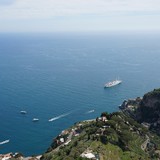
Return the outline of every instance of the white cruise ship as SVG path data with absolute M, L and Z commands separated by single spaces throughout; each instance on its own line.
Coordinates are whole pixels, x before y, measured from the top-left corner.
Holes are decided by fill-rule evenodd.
M 104 85 L 104 88 L 109 88 L 117 85 L 122 83 L 122 81 L 120 80 L 115 80 L 110 82 L 109 82 Z

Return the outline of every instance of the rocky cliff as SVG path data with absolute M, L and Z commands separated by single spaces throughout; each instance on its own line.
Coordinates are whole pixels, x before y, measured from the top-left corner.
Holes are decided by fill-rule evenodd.
M 124 101 L 122 105 L 120 107 L 123 112 L 127 114 L 133 118 L 137 121 L 141 123 L 148 123 L 150 127 L 150 129 L 154 130 L 156 133 L 160 134 L 160 89 L 155 89 L 152 91 L 147 93 L 141 98 L 139 98 L 131 100 Z

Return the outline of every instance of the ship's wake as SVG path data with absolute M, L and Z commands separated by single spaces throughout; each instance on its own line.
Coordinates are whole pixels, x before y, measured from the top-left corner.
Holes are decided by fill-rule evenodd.
M 0 145 L 6 144 L 7 142 L 8 144 L 10 140 L 6 140 L 1 142 L 0 141 Z
M 67 114 L 63 114 L 52 118 L 47 121 L 51 122 L 57 120 L 70 114 L 72 113 L 65 113 Z
M 85 113 L 87 114 L 95 112 L 95 110 L 91 110 L 87 112 Z

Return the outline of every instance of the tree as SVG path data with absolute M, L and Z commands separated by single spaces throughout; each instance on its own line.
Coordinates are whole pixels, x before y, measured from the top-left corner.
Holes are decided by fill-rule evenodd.
M 123 130 L 120 134 L 120 140 L 126 145 L 128 145 L 129 141 L 133 140 L 133 138 L 131 134 L 127 131 L 125 130 L 124 132 Z
M 107 117 L 105 118 L 110 119 L 110 114 L 107 113 L 109 112 L 103 112 L 101 115 L 101 117 Z
M 108 120 L 106 124 L 111 126 L 111 127 L 115 129 L 116 128 L 116 124 L 118 124 L 113 120 L 109 120 L 109 122 Z

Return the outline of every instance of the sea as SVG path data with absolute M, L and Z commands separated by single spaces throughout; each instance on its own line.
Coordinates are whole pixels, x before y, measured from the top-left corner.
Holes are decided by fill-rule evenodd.
M 25 156 L 38 155 L 44 153 L 57 135 L 75 123 L 84 120 L 93 119 L 101 115 L 102 112 L 113 112 L 119 110 L 118 106 L 126 99 L 140 97 L 147 92 L 160 87 L 160 34 L 144 33 L 62 33 L 33 33 L 0 33 L 0 154 L 11 152 L 22 152 Z M 104 89 L 104 84 L 118 78 L 122 80 L 122 84 L 109 88 Z M 39 122 L 32 122 L 33 118 L 38 118 Z M 21 114 L 20 111 L 26 111 L 28 114 Z

